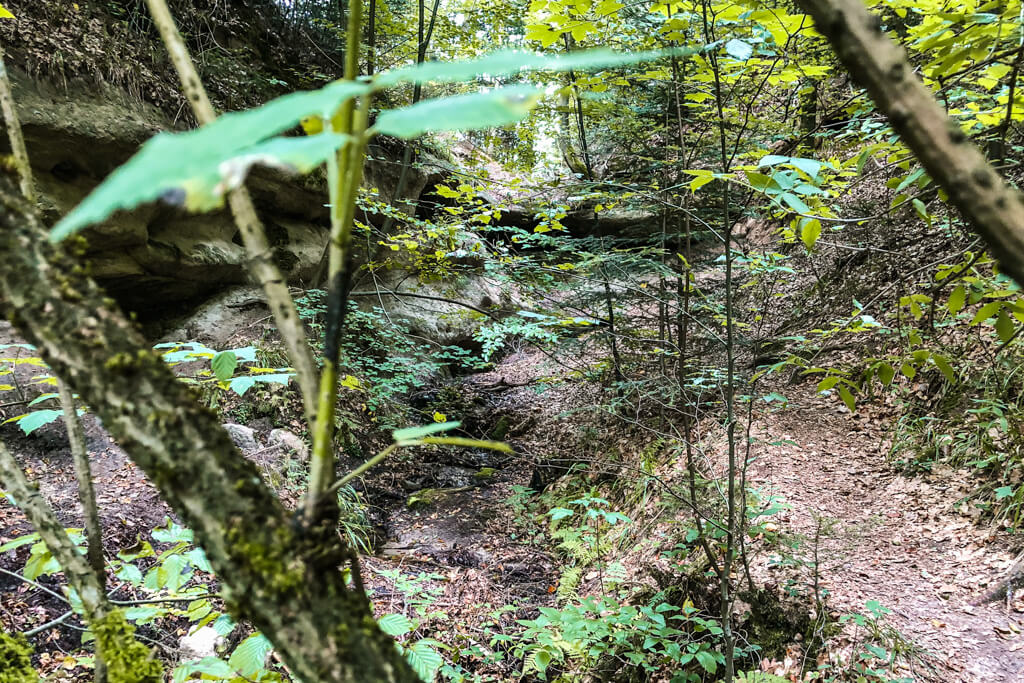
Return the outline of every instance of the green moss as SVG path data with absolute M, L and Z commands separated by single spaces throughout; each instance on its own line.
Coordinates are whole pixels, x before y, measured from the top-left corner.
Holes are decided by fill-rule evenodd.
M 8 634 L 0 631 L 0 683 L 36 683 L 40 677 L 31 665 L 32 648 L 23 634 Z
M 495 475 L 497 470 L 492 467 L 482 467 L 478 472 L 474 473 L 474 477 L 479 480 L 484 481 L 492 479 Z
M 509 433 L 511 425 L 509 418 L 504 415 L 500 417 L 491 433 L 491 439 L 499 441 L 503 441 Z
M 163 668 L 160 662 L 154 659 L 151 650 L 134 638 L 134 628 L 125 618 L 123 611 L 114 610 L 101 620 L 93 621 L 90 625 L 95 636 L 99 651 L 106 665 L 109 683 L 161 683 L 163 679 Z

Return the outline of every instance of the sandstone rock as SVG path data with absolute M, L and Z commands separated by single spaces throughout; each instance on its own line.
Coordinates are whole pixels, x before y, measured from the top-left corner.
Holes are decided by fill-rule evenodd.
M 255 436 L 255 431 L 247 426 L 231 423 L 225 423 L 222 426 L 228 433 L 233 443 L 242 451 L 253 451 L 257 450 L 258 446 Z
M 302 439 L 292 432 L 284 429 L 274 429 L 269 433 L 268 442 L 271 445 L 279 445 L 286 449 L 295 453 L 302 460 L 307 460 L 309 456 L 309 451 L 308 447 Z

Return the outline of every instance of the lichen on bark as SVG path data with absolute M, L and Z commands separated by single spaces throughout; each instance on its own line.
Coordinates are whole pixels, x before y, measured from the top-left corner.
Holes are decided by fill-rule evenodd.
M 216 415 L 198 404 L 189 389 L 148 346 L 133 323 L 115 309 L 68 248 L 50 243 L 40 222 L 20 196 L 10 176 L 0 173 L 0 301 L 5 312 L 58 376 L 65 380 L 82 398 L 190 528 L 212 564 L 235 616 L 249 620 L 271 640 L 293 673 L 309 683 L 340 683 L 359 680 L 406 682 L 419 680 L 387 635 L 376 626 L 366 596 L 347 588 L 342 570 L 351 554 L 335 532 L 289 514 L 261 479 L 258 468 L 236 450 Z
M 160 662 L 154 659 L 150 649 L 134 638 L 134 627 L 126 620 L 123 610 L 113 610 L 102 618 L 91 622 L 90 626 L 96 639 L 97 645 L 107 667 L 107 683 L 161 683 L 163 679 L 163 668 Z

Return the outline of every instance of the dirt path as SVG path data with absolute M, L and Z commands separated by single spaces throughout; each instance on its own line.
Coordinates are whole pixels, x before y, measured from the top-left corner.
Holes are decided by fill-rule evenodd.
M 766 442 L 750 472 L 750 483 L 785 498 L 791 509 L 782 516 L 785 528 L 812 540 L 822 519 L 819 553 L 822 584 L 830 593 L 829 603 L 837 612 L 864 611 L 866 601 L 875 600 L 894 612 L 888 619 L 902 634 L 927 651 L 932 672 L 920 667 L 913 674 L 920 681 L 988 683 L 1024 681 L 1024 604 L 1007 612 L 1005 603 L 973 608 L 969 603 L 1002 577 L 1014 559 L 1004 541 L 963 513 L 967 507 L 958 505 L 968 490 L 967 474 L 947 470 L 912 479 L 895 473 L 886 463 L 886 427 L 892 416 L 873 419 L 870 406 L 861 409 L 869 414 L 850 415 L 837 401 L 817 395 L 811 386 L 789 388 L 790 409 L 765 415 L 755 423 L 754 433 Z

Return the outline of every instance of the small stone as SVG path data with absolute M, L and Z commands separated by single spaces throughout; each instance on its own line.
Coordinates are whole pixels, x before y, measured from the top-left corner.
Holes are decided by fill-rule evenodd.
M 299 436 L 288 430 L 278 428 L 271 431 L 268 437 L 268 443 L 271 445 L 279 445 L 288 450 L 292 451 L 302 460 L 308 459 L 309 455 L 309 450 L 307 445 Z
M 182 661 L 190 661 L 202 659 L 206 657 L 216 656 L 218 645 L 223 643 L 224 639 L 216 630 L 209 626 L 205 626 L 181 638 L 179 642 L 180 656 Z
M 232 423 L 226 423 L 221 426 L 226 430 L 232 441 L 240 450 L 247 451 L 255 451 L 258 447 L 255 437 L 255 433 L 253 429 L 246 426 Z

